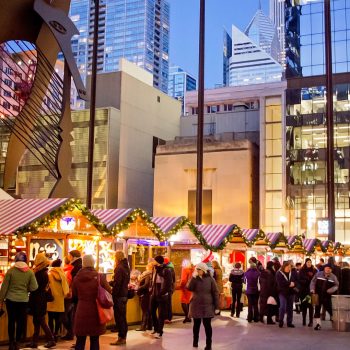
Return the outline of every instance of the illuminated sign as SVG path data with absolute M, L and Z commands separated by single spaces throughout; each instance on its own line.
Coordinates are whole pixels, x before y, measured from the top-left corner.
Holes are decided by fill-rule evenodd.
M 75 229 L 76 225 L 76 219 L 73 217 L 62 217 L 60 221 L 60 227 L 62 231 L 73 231 Z

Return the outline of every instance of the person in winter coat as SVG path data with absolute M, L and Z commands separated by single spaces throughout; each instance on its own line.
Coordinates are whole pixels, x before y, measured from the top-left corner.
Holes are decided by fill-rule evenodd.
M 141 331 L 152 330 L 152 320 L 150 310 L 150 291 L 151 281 L 152 277 L 153 263 L 149 263 L 146 267 L 146 269 L 139 277 L 139 287 L 137 291 L 137 295 L 139 296 L 140 300 L 141 307 L 142 313 L 142 320 L 140 328 L 136 329 L 136 331 Z
M 153 333 L 156 339 L 160 339 L 163 334 L 163 330 L 165 321 L 168 316 L 168 299 L 172 289 L 172 275 L 170 269 L 165 267 L 164 262 L 164 257 L 160 256 L 156 256 L 154 264 L 155 264 L 152 275 L 151 296 L 151 312 L 154 330 Z
M 79 250 L 73 250 L 68 253 L 68 259 L 65 259 L 65 272 L 70 288 L 75 277 L 82 267 L 82 263 L 81 254 Z M 64 319 L 63 323 L 67 331 L 66 335 L 61 338 L 63 340 L 70 340 L 74 339 L 73 329 L 74 327 L 74 314 L 75 310 L 71 295 L 71 290 L 69 294 L 65 300 L 65 312 Z
M 62 260 L 58 259 L 53 261 L 50 268 L 48 276 L 49 276 L 49 282 L 53 297 L 53 301 L 47 303 L 47 307 L 49 323 L 50 330 L 54 334 L 55 340 L 57 343 L 58 335 L 59 331 L 60 331 L 64 314 L 64 300 L 69 292 L 69 288 L 67 280 L 65 274 L 61 268 Z
M 284 324 L 284 317 L 287 312 L 287 327 L 291 328 L 295 327 L 293 323 L 293 307 L 295 290 L 297 281 L 296 280 L 296 275 L 292 273 L 292 267 L 289 261 L 285 261 L 280 270 L 276 272 L 276 276 L 277 288 L 279 295 L 280 306 L 279 311 L 279 327 L 282 328 Z
M 249 269 L 245 272 L 244 277 L 245 284 L 247 285 L 246 289 L 246 293 L 248 300 L 248 317 L 247 319 L 249 323 L 253 322 L 259 322 L 259 313 L 258 306 L 259 294 L 258 281 L 260 276 L 260 272 L 258 270 L 255 262 L 251 261 L 249 264 Z
M 241 263 L 237 262 L 234 267 L 234 268 L 231 272 L 229 278 L 229 282 L 231 282 L 232 299 L 231 308 L 231 317 L 233 317 L 236 311 L 236 317 L 239 318 L 242 307 L 241 300 L 244 278 L 244 272 L 241 268 Z
M 309 311 L 309 321 L 308 326 L 311 327 L 313 326 L 313 307 L 311 302 L 310 291 L 310 284 L 314 276 L 317 272 L 316 268 L 312 264 L 311 258 L 307 258 L 299 273 L 299 284 L 300 288 L 299 293 L 299 298 L 300 298 L 303 323 L 303 326 L 306 326 L 306 321 L 307 311 Z
M 77 339 L 75 347 L 75 350 L 84 350 L 87 336 L 90 336 L 90 350 L 99 350 L 99 336 L 105 333 L 105 325 L 100 323 L 96 301 L 98 293 L 98 272 L 94 269 L 95 262 L 92 255 L 85 255 L 82 260 L 82 267 L 73 279 L 72 288 L 72 298 L 76 306 L 74 325 L 74 333 Z M 108 285 L 101 280 L 101 286 L 108 290 Z
M 171 273 L 172 279 L 172 289 L 168 299 L 168 316 L 166 320 L 165 319 L 165 323 L 171 323 L 173 315 L 172 310 L 172 296 L 175 290 L 176 282 L 176 278 L 174 266 L 172 262 L 171 263 L 167 257 L 164 258 L 164 263 L 165 267 L 169 269 Z
M 343 262 L 341 268 L 341 276 L 342 282 L 340 292 L 341 295 L 350 295 L 350 270 L 349 263 L 345 262 Z
M 339 283 L 339 291 L 342 287 L 342 276 L 341 269 L 337 264 L 334 257 L 332 256 L 331 255 L 328 259 L 328 266 L 329 264 L 332 270 L 332 273 L 336 276 Z
M 260 310 L 260 321 L 264 324 L 264 316 L 267 315 L 267 324 L 271 325 L 276 323 L 272 320 L 272 316 L 275 315 L 275 307 L 276 309 L 278 295 L 274 269 L 274 262 L 270 261 L 267 264 L 266 269 L 262 271 L 259 278 L 260 288 L 259 302 Z M 276 302 L 273 306 L 273 304 L 268 304 L 268 299 L 272 297 Z
M 278 257 L 274 257 L 272 260 L 274 264 L 274 269 L 275 273 L 280 270 L 281 266 L 281 264 Z
M 48 268 L 49 264 L 49 260 L 44 253 L 38 253 L 35 258 L 34 263 L 34 269 L 35 277 L 37 281 L 38 285 L 38 289 L 30 293 L 29 301 L 29 305 L 30 313 L 33 317 L 34 333 L 33 332 L 32 342 L 26 345 L 26 347 L 33 348 L 37 348 L 39 339 L 40 327 L 44 331 L 47 343 L 43 346 L 46 348 L 51 348 L 56 346 L 56 342 L 52 333 L 46 322 L 45 318 L 47 311 L 47 299 L 46 292 L 49 286 Z
M 189 305 L 191 300 L 192 294 L 187 288 L 187 284 L 192 277 L 193 270 L 191 262 L 188 260 L 184 260 L 182 266 L 181 276 L 180 289 L 181 294 L 180 297 L 181 304 L 185 317 L 183 323 L 189 323 L 191 322 L 191 318 L 189 318 Z
M 8 326 L 9 346 L 9 350 L 17 350 L 20 348 L 19 344 L 26 331 L 25 329 L 27 314 L 27 307 L 29 299 L 28 294 L 36 290 L 38 286 L 36 279 L 32 270 L 30 270 L 27 264 L 27 255 L 23 252 L 18 252 L 15 257 L 15 265 L 9 269 L 6 274 L 0 290 L 0 307 L 3 307 L 4 299 L 6 302 L 6 307 L 8 315 Z
M 214 316 L 220 312 L 219 307 L 219 292 L 215 281 L 208 272 L 208 267 L 204 262 L 197 265 L 192 277 L 187 286 L 188 290 L 192 292 L 192 299 L 190 305 L 189 315 L 193 318 L 194 322 L 193 327 L 193 347 L 198 348 L 200 326 L 202 321 L 204 326 L 206 335 L 206 345 L 205 350 L 212 350 L 212 332 L 211 321 Z
M 117 345 L 117 346 L 126 344 L 127 333 L 128 331 L 128 326 L 126 316 L 127 312 L 128 290 L 128 286 L 130 279 L 130 269 L 128 261 L 125 256 L 124 251 L 118 250 L 115 254 L 115 267 L 113 279 L 112 284 L 112 293 L 114 305 L 114 316 L 116 324 L 116 328 L 118 329 L 118 339 L 110 345 Z
M 314 316 L 316 323 L 315 330 L 321 330 L 321 321 L 320 316 L 322 305 L 332 318 L 332 303 L 331 296 L 336 293 L 339 287 L 339 282 L 336 276 L 332 273 L 332 269 L 331 265 L 327 264 L 323 266 L 324 270 L 315 274 L 310 284 L 310 291 L 313 295 L 315 293 L 318 295 L 319 301 L 318 305 L 315 306 L 315 312 Z

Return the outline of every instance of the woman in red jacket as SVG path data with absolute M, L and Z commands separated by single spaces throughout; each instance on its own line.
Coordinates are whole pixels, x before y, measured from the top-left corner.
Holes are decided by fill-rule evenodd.
M 191 262 L 188 260 L 184 260 L 182 265 L 181 280 L 180 286 L 181 294 L 181 305 L 185 315 L 185 319 L 184 319 L 183 323 L 191 322 L 191 319 L 188 317 L 190 300 L 191 300 L 192 294 L 186 287 L 186 286 L 188 282 L 192 277 L 193 272 L 193 268 Z

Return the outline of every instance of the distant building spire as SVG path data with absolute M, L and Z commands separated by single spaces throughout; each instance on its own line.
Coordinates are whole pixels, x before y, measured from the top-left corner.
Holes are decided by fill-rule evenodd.
M 259 3 L 258 10 L 262 10 L 261 0 L 259 0 Z

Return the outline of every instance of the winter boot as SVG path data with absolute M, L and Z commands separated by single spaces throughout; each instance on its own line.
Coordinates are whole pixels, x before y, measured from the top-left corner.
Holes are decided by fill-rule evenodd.
M 126 338 L 121 338 L 119 337 L 117 341 L 112 343 L 110 343 L 110 345 L 121 346 L 121 345 L 125 345 L 126 343 Z

